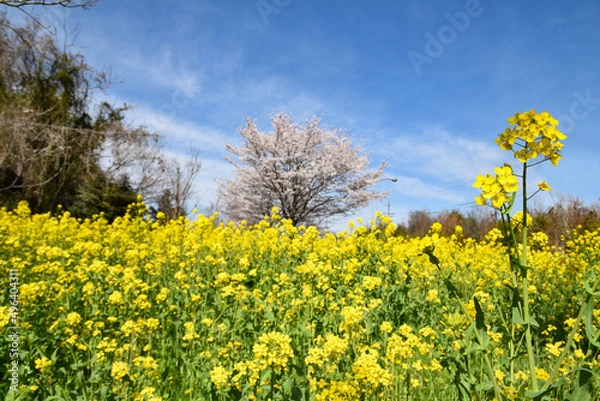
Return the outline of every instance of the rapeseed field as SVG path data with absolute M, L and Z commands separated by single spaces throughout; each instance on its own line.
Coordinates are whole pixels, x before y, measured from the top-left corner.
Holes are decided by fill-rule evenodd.
M 513 325 L 504 305 L 513 303 L 509 260 L 498 229 L 491 231 L 484 242 L 464 239 L 459 226 L 451 237 L 439 237 L 440 224 L 434 224 L 429 234 L 421 238 L 394 237 L 395 225 L 379 214 L 376 222 L 351 224 L 345 233 L 320 235 L 315 228 L 296 227 L 274 214 L 255 226 L 214 224 L 216 216 L 156 223 L 143 218 L 145 206 L 141 201 L 126 216 L 108 224 L 101 216 L 80 221 L 68 215 L 32 215 L 24 203 L 15 211 L 0 210 L 0 268 L 5 279 L 15 269 L 19 284 L 20 384 L 14 399 L 27 400 L 284 400 L 303 399 L 326 400 L 459 400 L 462 386 L 483 399 L 493 396 L 477 348 L 485 347 L 500 389 L 507 399 L 521 399 L 528 388 L 529 368 L 516 357 L 524 351 L 509 348 L 510 339 L 522 336 L 523 326 Z M 543 379 L 562 352 L 567 335 L 586 293 L 586 280 L 600 260 L 600 232 L 574 233 L 564 249 L 548 249 L 543 233 L 532 237 L 529 278 L 530 307 L 535 317 L 537 377 Z M 597 373 L 600 362 L 581 325 L 560 370 L 565 373 L 583 365 Z M 444 282 L 449 280 L 473 320 L 477 316 L 474 298 L 484 314 L 488 344 L 480 344 L 468 334 L 470 323 Z M 0 329 L 11 326 L 6 288 L 0 311 Z M 569 393 L 578 375 L 568 375 L 560 390 Z M 424 250 L 434 246 L 439 269 Z M 6 394 L 10 382 L 5 372 L 0 386 Z M 10 363 L 7 351 L 0 355 L 3 366 Z M 1 348 L 8 350 L 10 341 L 3 335 Z M 591 331 L 600 326 L 596 314 Z M 462 365 L 466 357 L 470 362 L 468 370 Z

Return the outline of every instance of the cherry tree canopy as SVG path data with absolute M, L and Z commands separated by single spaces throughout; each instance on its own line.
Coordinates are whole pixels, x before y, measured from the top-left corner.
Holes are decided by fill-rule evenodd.
M 333 216 L 343 216 L 356 209 L 367 205 L 374 199 L 386 197 L 386 192 L 374 190 L 374 186 L 382 178 L 385 162 L 375 171 L 369 171 L 369 158 L 359 146 L 353 146 L 350 139 L 340 130 L 325 130 L 319 126 L 320 119 L 308 120 L 304 126 L 292 123 L 291 118 L 283 113 L 272 117 L 273 132 L 267 133 L 259 132 L 253 119 L 248 119 L 245 126 L 239 132 L 245 140 L 242 147 L 227 146 L 227 151 L 233 155 L 224 157 L 236 167 L 235 179 L 220 182 L 220 201 L 228 218 L 238 221 L 244 220 L 254 224 L 270 213 L 272 207 L 278 207 L 282 217 L 290 219 L 297 225 L 319 225 L 326 218 Z

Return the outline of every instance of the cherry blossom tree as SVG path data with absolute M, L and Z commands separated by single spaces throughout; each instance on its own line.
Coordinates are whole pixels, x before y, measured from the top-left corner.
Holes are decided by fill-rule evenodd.
M 341 130 L 327 130 L 319 127 L 320 119 L 308 120 L 304 126 L 293 123 L 289 115 L 279 114 L 272 117 L 273 132 L 267 133 L 260 132 L 252 119 L 248 119 L 244 127 L 238 131 L 246 141 L 240 148 L 227 145 L 226 149 L 232 155 L 224 157 L 236 167 L 235 178 L 220 182 L 219 195 L 223 210 L 228 218 L 237 221 L 245 220 L 249 223 L 256 223 L 271 212 L 272 207 L 278 207 L 281 217 L 292 220 L 295 225 L 319 225 L 330 216 L 343 216 L 358 208 L 368 205 L 372 200 L 386 197 L 386 191 L 375 191 L 374 186 L 381 179 L 386 163 L 373 171 L 368 170 L 369 159 L 360 146 L 353 146 L 350 139 Z

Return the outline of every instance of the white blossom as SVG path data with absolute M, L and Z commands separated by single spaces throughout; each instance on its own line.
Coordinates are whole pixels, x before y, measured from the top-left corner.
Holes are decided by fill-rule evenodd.
M 270 213 L 272 206 L 278 206 L 281 217 L 290 219 L 297 225 L 318 225 L 327 217 L 345 215 L 358 208 L 366 206 L 371 200 L 385 197 L 386 193 L 374 190 L 374 185 L 382 178 L 385 162 L 376 171 L 368 171 L 369 159 L 359 146 L 353 146 L 349 138 L 340 130 L 326 130 L 319 127 L 320 119 L 308 120 L 304 126 L 292 123 L 291 118 L 283 114 L 277 114 L 271 120 L 274 132 L 266 133 L 259 132 L 253 119 L 248 119 L 245 126 L 238 131 L 246 141 L 241 147 L 226 146 L 231 156 L 224 157 L 236 167 L 235 179 L 220 182 L 220 200 L 227 216 L 234 221 L 246 220 L 250 223 L 256 223 Z

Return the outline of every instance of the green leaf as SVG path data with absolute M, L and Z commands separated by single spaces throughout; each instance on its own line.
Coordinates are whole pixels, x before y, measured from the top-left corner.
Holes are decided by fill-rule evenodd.
M 533 313 L 529 318 L 529 324 L 534 327 L 539 327 L 539 324 L 536 319 L 535 320 Z
M 265 303 L 265 306 L 264 311 L 267 318 L 270 322 L 275 322 L 275 317 L 271 310 L 271 308 L 267 305 Z
M 291 392 L 294 382 L 294 378 L 295 377 L 291 376 L 284 382 L 282 387 L 284 394 L 288 394 Z
M 590 380 L 592 379 L 594 375 L 592 371 L 588 369 L 584 368 L 579 370 L 579 378 L 572 393 L 567 396 L 565 400 L 572 401 L 587 401 L 591 400 L 591 396 L 590 392 L 591 388 L 591 384 Z
M 473 346 L 473 351 L 482 351 L 488 348 L 490 342 L 489 337 L 486 331 L 484 330 L 478 330 L 480 339 L 478 338 L 477 337 L 477 342 L 478 343 Z
M 106 399 L 108 394 L 109 389 L 107 385 L 105 384 L 104 384 L 100 387 L 100 391 L 101 399 Z
M 443 356 L 441 360 L 441 365 L 444 367 L 449 367 L 450 363 L 448 362 L 452 362 L 458 371 L 458 372 L 463 373 L 467 373 L 466 369 L 463 366 L 458 360 L 452 357 L 448 356 Z
M 543 395 L 547 394 L 552 391 L 562 386 L 568 376 L 576 372 L 580 372 L 578 383 L 576 388 L 588 386 L 591 378 L 593 377 L 594 373 L 587 368 L 578 368 L 580 369 L 575 369 L 569 372 L 563 376 L 558 380 L 547 388 L 540 391 L 534 392 L 531 390 L 526 391 L 525 394 L 528 398 L 534 399 L 536 401 L 540 401 Z M 579 401 L 583 401 L 587 398 L 575 398 L 572 400 Z M 582 392 L 574 395 L 578 396 L 581 394 L 581 397 L 585 395 Z M 570 398 L 566 398 L 567 400 L 571 400 Z
M 591 344 L 596 348 L 600 348 L 600 342 L 596 341 L 597 331 L 593 326 L 594 312 L 594 299 L 590 296 L 583 314 L 583 318 L 585 326 L 586 335 Z
M 15 401 L 19 399 L 18 393 L 11 390 L 8 390 L 5 397 L 5 401 Z
M 271 378 L 272 374 L 272 369 L 269 367 L 267 367 L 261 376 L 261 382 L 269 382 Z
M 436 256 L 431 253 L 428 254 L 430 262 L 435 265 L 438 265 L 440 261 L 439 260 Z
M 470 324 L 465 333 L 465 340 L 467 349 L 467 353 L 471 351 L 470 350 L 471 339 L 473 335 L 473 333 L 475 329 L 475 324 L 473 323 L 471 324 Z
M 512 311 L 512 323 L 516 324 L 525 325 L 526 323 L 523 317 L 519 308 L 513 306 Z
M 453 283 L 451 279 L 448 277 L 444 279 L 444 283 L 446 287 L 450 294 L 454 296 L 459 297 L 459 295 L 456 287 Z
M 511 199 L 508 206 L 503 208 L 502 208 L 501 212 L 505 215 L 509 215 L 516 199 L 517 192 L 514 192 L 511 197 Z
M 542 396 L 549 393 L 563 385 L 565 380 L 566 376 L 562 376 L 558 381 L 547 388 L 547 389 L 540 391 L 535 392 L 531 390 L 527 390 L 525 393 L 525 396 L 534 400 L 537 401 L 541 400 Z
M 486 331 L 487 329 L 486 325 L 485 324 L 485 318 L 484 313 L 476 297 L 474 297 L 474 304 L 476 312 L 476 326 L 477 330 L 482 330 Z
M 511 266 L 513 266 L 518 269 L 517 270 L 519 275 L 521 276 L 525 276 L 528 270 L 528 266 L 522 264 L 519 258 L 514 255 L 510 255 Z
M 300 401 L 304 399 L 304 395 L 302 389 L 298 388 L 299 387 L 294 387 L 292 390 L 292 400 L 295 401 Z
M 511 303 L 512 307 L 512 324 L 519 324 L 524 325 L 526 323 L 523 318 L 521 311 L 521 304 L 522 304 L 520 295 L 517 287 L 512 287 L 514 286 L 506 285 L 512 293 L 512 299 Z
M 590 271 L 586 276 L 584 281 L 584 285 L 586 290 L 590 295 L 594 296 L 598 296 L 600 295 L 600 291 L 594 291 L 596 286 L 597 277 L 594 271 Z M 591 280 L 594 284 L 593 289 L 590 283 Z
M 428 246 L 422 251 L 427 255 L 428 255 L 430 263 L 431 263 L 439 267 L 439 260 L 433 253 L 435 249 L 435 247 L 433 246 Z
M 457 385 L 458 388 L 460 392 L 462 400 L 465 401 L 471 401 L 471 388 L 472 386 L 468 379 L 462 375 L 460 376 L 463 376 Z
M 475 381 L 474 377 L 468 375 L 467 371 L 459 361 L 454 358 L 450 357 L 443 357 L 441 361 L 442 366 L 446 367 L 450 367 L 450 362 L 455 366 L 456 370 L 454 376 L 453 381 L 460 395 L 460 400 L 465 401 L 471 401 L 471 390 Z
M 490 381 L 486 381 L 476 385 L 476 390 L 479 391 L 487 391 L 492 389 L 493 387 L 493 383 Z

